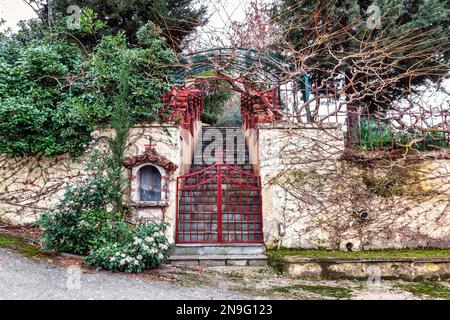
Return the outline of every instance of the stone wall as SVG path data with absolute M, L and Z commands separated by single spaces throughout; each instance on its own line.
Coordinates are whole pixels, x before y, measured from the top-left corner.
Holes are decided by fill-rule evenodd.
M 86 157 L 84 156 L 79 158 L 73 159 L 68 155 L 57 156 L 59 157 L 48 158 L 41 156 L 17 158 L 12 158 L 4 157 L 0 158 L 0 220 L 5 221 L 9 223 L 22 225 L 35 222 L 40 214 L 54 207 L 58 201 L 63 195 L 66 184 L 73 180 L 82 178 L 87 173 L 83 170 Z
M 392 160 L 382 156 L 369 159 L 347 156 L 345 149 L 342 128 L 338 125 L 304 125 L 295 126 L 279 125 L 260 125 L 258 130 L 246 135 L 250 146 L 252 157 L 259 160 L 254 164 L 256 172 L 260 173 L 263 183 L 263 212 L 265 240 L 268 245 L 289 247 L 342 249 L 415 247 L 419 246 L 450 247 L 450 157 L 446 154 L 434 157 L 434 153 L 399 156 Z M 42 212 L 52 209 L 63 195 L 67 184 L 87 175 L 84 166 L 92 149 L 105 147 L 110 131 L 93 132 L 95 140 L 84 156 L 74 159 L 67 155 L 50 158 L 41 156 L 17 158 L 0 157 L 0 219 L 15 224 L 34 223 Z M 197 129 L 192 134 L 177 126 L 146 125 L 134 127 L 131 131 L 126 153 L 127 157 L 143 154 L 151 138 L 157 152 L 179 167 L 168 175 L 167 202 L 163 209 L 163 219 L 172 225 L 167 234 L 170 240 L 174 240 L 176 216 L 176 177 L 188 171 Z M 130 181 L 126 195 L 131 194 L 131 168 L 124 171 Z
M 41 213 L 53 209 L 63 195 L 66 186 L 77 179 L 81 179 L 89 174 L 85 171 L 85 164 L 92 150 L 102 148 L 107 145 L 107 138 L 112 132 L 105 130 L 92 133 L 94 140 L 84 156 L 72 159 L 68 154 L 50 158 L 39 156 L 16 158 L 0 157 L 0 219 L 9 223 L 21 225 L 35 222 Z M 133 127 L 130 131 L 125 157 L 139 155 L 144 153 L 146 146 L 151 138 L 157 152 L 177 165 L 181 162 L 181 151 L 180 128 L 176 126 L 145 125 Z M 164 220 L 170 223 L 172 227 L 168 232 L 169 239 L 174 239 L 174 231 L 176 211 L 176 178 L 179 174 L 179 168 L 170 174 L 168 186 L 168 205 L 164 209 Z M 127 201 L 131 192 L 129 184 L 127 189 L 124 193 Z M 123 172 L 131 180 L 131 168 Z
M 272 246 L 353 250 L 376 248 L 395 248 L 424 246 L 441 247 L 450 247 L 450 160 L 446 157 L 421 154 L 412 157 L 407 155 L 389 159 L 382 157 L 369 160 L 353 159 L 345 154 L 342 128 L 337 125 L 320 126 L 315 125 L 285 126 L 262 125 L 259 130 L 259 146 L 260 168 L 263 184 L 263 216 L 266 243 Z

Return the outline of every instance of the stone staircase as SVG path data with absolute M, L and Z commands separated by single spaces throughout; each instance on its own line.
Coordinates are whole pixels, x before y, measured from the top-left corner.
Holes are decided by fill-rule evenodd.
M 200 265 L 265 265 L 267 261 L 261 233 L 261 205 L 260 192 L 242 185 L 257 185 L 259 178 L 249 174 L 253 174 L 253 168 L 249 161 L 248 149 L 241 128 L 229 127 L 207 127 L 202 131 L 203 142 L 197 144 L 191 169 L 191 174 L 204 170 L 201 175 L 196 175 L 185 178 L 184 185 L 185 189 L 179 191 L 179 210 L 177 230 L 178 243 L 169 259 L 171 263 L 177 264 Z M 221 198 L 219 194 L 217 176 L 218 166 L 209 167 L 216 162 L 218 157 L 237 170 L 221 166 L 222 175 L 229 177 L 233 182 L 222 178 L 221 191 Z M 218 204 L 220 198 L 222 205 L 221 225 L 219 226 Z M 211 148 L 211 143 L 219 138 L 216 148 Z M 210 179 L 210 181 L 192 189 L 189 188 Z M 223 235 L 220 243 L 219 234 Z
M 171 264 L 175 265 L 198 266 L 263 266 L 267 265 L 267 257 L 265 254 L 265 246 L 261 244 L 182 244 L 177 244 L 172 254 L 168 259 Z

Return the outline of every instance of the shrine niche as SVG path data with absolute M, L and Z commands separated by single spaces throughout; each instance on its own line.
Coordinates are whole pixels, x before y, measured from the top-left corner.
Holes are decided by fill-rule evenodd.
M 143 220 L 164 221 L 164 211 L 169 205 L 169 186 L 172 172 L 176 170 L 178 166 L 160 154 L 155 149 L 156 145 L 151 142 L 146 147 L 145 152 L 142 154 L 125 158 L 123 162 L 125 167 L 130 170 L 130 202 L 135 220 Z

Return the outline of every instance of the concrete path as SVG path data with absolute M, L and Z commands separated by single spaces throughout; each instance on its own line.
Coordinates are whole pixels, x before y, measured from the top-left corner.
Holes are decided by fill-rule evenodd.
M 269 267 L 199 267 L 185 268 L 166 266 L 139 275 L 135 275 L 93 270 L 79 267 L 80 261 L 68 259 L 55 259 L 55 261 L 43 259 L 36 260 L 27 258 L 9 250 L 0 248 L 0 300 L 30 299 L 35 300 L 59 300 L 63 299 L 74 300 L 82 299 L 89 300 L 117 299 L 160 300 L 210 300 L 219 299 L 224 300 L 247 299 L 299 299 L 306 300 L 329 299 L 384 300 L 426 299 L 427 297 L 418 297 L 398 287 L 401 281 L 382 281 L 377 285 L 368 285 L 365 281 L 336 280 L 306 280 L 291 278 L 277 274 Z M 440 282 L 445 286 L 450 287 L 450 282 Z
M 166 299 L 170 300 L 187 299 L 200 299 L 204 300 L 219 299 L 231 300 L 236 299 L 249 299 L 249 297 L 229 290 L 217 288 L 180 286 L 124 274 L 113 274 L 106 272 L 97 272 L 87 273 L 76 267 L 64 268 L 45 261 L 37 261 L 28 259 L 8 250 L 0 249 L 0 300 L 30 299 L 34 300 L 47 299 L 55 300 L 62 299 L 89 299 L 93 300 L 110 299 L 144 299 L 153 300 Z

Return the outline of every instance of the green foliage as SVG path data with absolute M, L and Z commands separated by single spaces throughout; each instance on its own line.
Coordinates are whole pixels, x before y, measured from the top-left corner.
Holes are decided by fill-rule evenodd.
M 208 92 L 205 96 L 205 104 L 202 112 L 201 117 L 202 122 L 213 125 L 217 123 L 220 117 L 224 114 L 225 108 L 225 104 L 231 97 L 233 93 L 229 91 L 223 90 L 217 90 L 219 91 Z
M 127 272 L 142 272 L 144 269 L 157 267 L 163 262 L 169 251 L 170 245 L 164 234 L 167 224 L 150 222 L 144 222 L 138 224 L 127 241 L 111 242 L 99 248 L 93 249 L 85 259 L 85 264 L 105 269 L 116 272 L 122 271 Z
M 31 153 L 39 147 L 39 139 L 45 132 L 45 125 L 50 113 L 46 110 L 41 110 L 34 108 L 33 104 L 29 100 L 17 98 L 9 98 L 0 102 L 0 135 L 2 139 L 0 141 L 0 148 L 5 152 L 9 154 L 20 154 Z
M 115 240 L 127 234 L 127 224 L 120 220 L 122 213 L 110 212 L 107 208 L 122 194 L 117 189 L 113 180 L 107 171 L 109 155 L 96 150 L 86 168 L 91 174 L 88 178 L 77 181 L 66 189 L 64 196 L 55 209 L 41 215 L 39 223 L 42 230 L 41 241 L 44 249 L 85 254 L 89 249 L 103 245 L 107 242 Z
M 136 0 L 132 1 L 126 0 L 53 0 L 53 6 L 54 14 L 58 15 L 66 16 L 66 10 L 71 5 L 77 5 L 82 8 L 84 13 L 88 8 L 97 14 L 100 19 L 106 22 L 106 28 L 98 28 L 90 35 L 85 35 L 80 39 L 90 47 L 94 47 L 98 40 L 105 35 L 114 35 L 123 29 L 129 42 L 133 44 L 137 44 L 137 39 L 136 35 L 138 30 L 149 21 L 154 23 L 161 28 L 164 36 L 167 40 L 171 48 L 178 50 L 183 39 L 189 35 L 199 24 L 206 14 L 206 6 L 201 6 L 197 8 L 193 6 L 193 0 Z M 46 6 L 40 6 L 44 16 L 46 15 Z M 83 26 L 83 17 L 81 21 L 81 26 Z M 40 0 L 31 0 L 35 2 Z M 85 16 L 88 18 L 91 14 Z
M 395 130 L 386 123 L 376 118 L 365 118 L 360 121 L 359 131 L 360 135 L 360 142 L 354 147 L 364 150 L 390 148 L 404 148 L 408 146 L 412 149 L 420 151 L 428 151 L 443 148 L 450 148 L 450 144 L 449 137 L 443 132 L 423 132 L 418 130 L 412 129 L 401 131 Z
M 241 126 L 242 124 L 242 115 L 239 106 L 233 106 L 231 109 L 227 110 L 225 109 L 223 113 L 217 121 L 216 124 L 218 126 Z
M 88 35 L 93 35 L 99 32 L 105 28 L 106 27 L 106 23 L 102 20 L 98 18 L 98 14 L 90 8 L 88 7 L 84 7 L 81 13 L 80 20 L 80 27 L 82 32 Z
M 42 153 L 49 156 L 70 152 L 74 155 L 81 154 L 90 139 L 90 132 L 113 121 L 111 117 L 121 87 L 122 65 L 127 64 L 128 91 L 122 94 L 123 98 L 118 103 L 123 104 L 122 115 L 129 115 L 130 119 L 125 122 L 126 126 L 138 121 L 157 119 L 158 111 L 161 107 L 160 98 L 164 85 L 162 79 L 169 77 L 171 70 L 167 66 L 174 62 L 174 53 L 166 47 L 164 39 L 159 36 L 158 28 L 149 23 L 141 27 L 138 32 L 139 47 L 130 47 L 123 33 L 104 37 L 92 53 L 87 54 L 79 42 L 69 35 L 63 23 L 57 20 L 53 29 L 46 29 L 32 21 L 27 24 L 23 24 L 20 31 L 12 35 L 1 34 L 0 42 L 0 152 L 15 156 Z M 87 29 L 90 22 L 94 24 L 93 29 L 101 26 L 95 19 L 95 14 L 91 13 L 91 17 L 84 22 Z
M 426 280 L 424 280 L 418 283 L 402 284 L 397 285 L 398 288 L 411 292 L 414 296 L 423 297 L 427 297 L 433 299 L 443 299 L 450 300 L 450 287 L 446 286 L 443 284 Z
M 393 144 L 393 134 L 390 128 L 386 123 L 378 121 L 377 119 L 368 119 L 366 118 L 361 120 L 360 125 L 361 138 L 361 142 L 360 146 L 367 149 L 374 148 L 378 148 L 391 147 Z
M 175 60 L 175 56 L 173 52 L 165 47 L 164 39 L 152 37 L 158 34 L 153 24 L 148 24 L 139 29 L 140 46 L 136 48 L 130 48 L 127 44 L 125 34 L 121 33 L 113 36 L 107 36 L 103 38 L 93 52 L 90 64 L 90 69 L 87 76 L 88 82 L 94 87 L 94 91 L 108 97 L 115 95 L 119 86 L 122 64 L 126 63 L 128 69 L 129 79 L 129 94 L 127 98 L 128 102 L 133 108 L 129 111 L 134 120 L 155 120 L 158 114 L 158 110 L 163 107 L 160 101 L 161 91 L 167 87 L 162 80 L 168 77 L 171 71 L 168 67 L 173 64 Z M 111 99 L 106 99 L 106 103 L 111 104 L 116 103 Z
M 52 155 L 69 151 L 78 152 L 86 141 L 93 124 L 82 113 L 75 115 L 80 106 L 80 100 L 72 107 L 69 101 L 73 96 L 63 88 L 65 80 L 82 70 L 84 59 L 79 49 L 76 45 L 61 38 L 52 38 L 50 34 L 42 35 L 39 27 L 31 23 L 15 35 L 2 39 L 0 45 L 0 135 L 1 139 L 0 152 L 5 152 L 11 155 L 31 154 L 40 152 L 46 155 Z M 28 37 L 41 33 L 41 38 L 32 40 Z M 26 39 L 30 42 L 21 42 Z
M 349 78 L 355 77 L 360 82 L 348 90 L 359 91 L 371 84 L 388 79 L 397 79 L 396 84 L 383 88 L 383 96 L 376 99 L 369 95 L 365 97 L 363 102 L 370 106 L 385 106 L 406 93 L 411 86 L 415 87 L 429 80 L 438 81 L 448 76 L 448 63 L 450 56 L 448 33 L 450 21 L 448 0 L 351 0 L 347 1 L 333 0 L 327 1 L 305 0 L 282 0 L 276 11 L 275 20 L 286 27 L 285 39 L 297 50 L 309 50 L 316 53 L 303 62 L 303 67 L 310 72 L 312 81 L 328 79 L 340 83 L 344 74 Z M 396 51 L 386 56 L 380 55 L 380 62 L 390 64 L 391 68 L 385 73 L 367 71 L 358 71 L 358 67 L 353 66 L 352 54 L 364 50 L 377 51 L 391 48 L 396 45 Z M 366 23 L 370 17 L 366 12 L 370 4 L 379 6 L 381 13 L 381 29 L 369 30 Z M 362 48 L 361 42 L 368 46 L 366 50 Z M 375 49 L 370 47 L 376 40 Z M 316 7 L 318 14 L 312 14 Z M 327 50 L 331 50 L 334 54 L 330 55 Z
M 268 251 L 269 259 L 287 257 L 312 258 L 350 259 L 396 259 L 400 258 L 435 259 L 448 259 L 450 256 L 450 249 L 434 249 L 430 248 L 420 249 L 377 249 L 358 251 L 359 252 L 351 251 L 338 251 L 326 250 L 304 249 L 280 248 L 282 249 L 269 249 Z
M 104 210 L 98 210 L 66 211 L 55 211 L 41 216 L 39 223 L 43 231 L 41 236 L 42 248 L 45 250 L 53 250 L 57 252 L 73 252 L 79 254 L 87 254 L 90 249 L 102 247 L 112 241 L 120 241 L 128 235 L 129 229 L 128 225 L 124 222 L 116 219 L 115 214 Z
M 212 125 L 216 124 L 226 111 L 225 112 L 225 108 L 226 102 L 232 98 L 234 94 L 230 87 L 230 85 L 227 81 L 219 80 L 220 81 L 211 82 L 210 85 L 215 85 L 221 87 L 217 90 L 214 90 L 205 92 L 205 104 L 202 113 L 201 118 L 202 122 Z M 206 78 L 214 76 L 216 74 L 212 71 L 206 71 L 199 74 L 198 75 L 199 78 Z M 226 88 L 230 88 L 230 90 L 224 89 Z
M 111 156 L 109 160 L 108 173 L 114 192 L 117 196 L 113 198 L 113 203 L 116 211 L 123 211 L 123 209 L 121 198 L 123 187 L 125 183 L 122 173 L 123 169 L 123 157 L 125 150 L 130 128 L 132 121 L 129 112 L 128 93 L 129 95 L 129 80 L 130 76 L 126 61 L 122 61 L 120 65 L 120 78 L 118 86 L 118 92 L 114 98 L 111 119 L 111 126 L 114 130 L 114 137 L 109 139 L 109 147 Z
M 18 236 L 0 233 L 0 248 L 4 248 L 15 251 L 28 258 L 48 257 L 47 255 L 39 250 L 39 248 Z
M 45 250 L 51 250 L 57 252 L 70 252 L 87 255 L 84 263 L 113 271 L 140 272 L 147 268 L 156 267 L 164 261 L 170 247 L 167 239 L 163 234 L 168 224 L 150 223 L 141 223 L 134 228 L 125 221 L 124 212 L 112 211 L 107 208 L 116 205 L 122 191 L 117 188 L 117 177 L 110 173 L 109 167 L 111 159 L 111 153 L 95 151 L 86 168 L 91 174 L 88 178 L 79 180 L 67 189 L 63 198 L 55 209 L 41 215 L 39 222 L 41 229 L 41 247 Z

